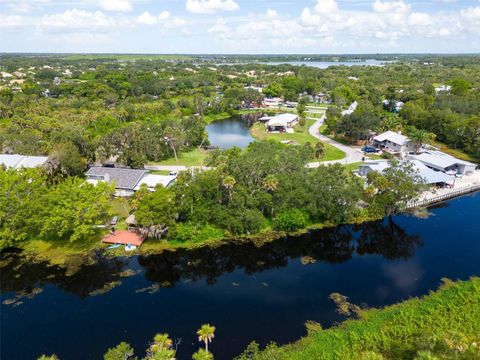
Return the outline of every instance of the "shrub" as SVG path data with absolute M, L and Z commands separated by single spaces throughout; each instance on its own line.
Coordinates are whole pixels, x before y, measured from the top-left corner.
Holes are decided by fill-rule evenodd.
M 292 231 L 306 227 L 308 223 L 308 217 L 305 213 L 298 209 L 294 208 L 293 209 L 287 210 L 277 215 L 274 220 L 274 228 L 278 230 L 288 231 Z

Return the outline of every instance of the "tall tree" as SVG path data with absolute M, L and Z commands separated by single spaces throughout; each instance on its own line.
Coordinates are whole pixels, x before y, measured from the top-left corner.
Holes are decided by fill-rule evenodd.
M 215 327 L 209 324 L 205 324 L 201 326 L 201 328 L 197 331 L 198 339 L 199 341 L 205 343 L 205 352 L 209 353 L 208 352 L 208 344 L 211 343 L 215 335 L 214 336 L 215 331 Z

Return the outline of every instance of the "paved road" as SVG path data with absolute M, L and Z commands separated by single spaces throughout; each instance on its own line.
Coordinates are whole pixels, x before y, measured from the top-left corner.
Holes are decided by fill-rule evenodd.
M 323 115 L 322 118 L 317 120 L 309 129 L 309 133 L 313 136 L 325 143 L 329 144 L 343 151 L 347 156 L 340 160 L 327 161 L 323 162 L 313 162 L 308 164 L 308 167 L 317 167 L 321 165 L 338 163 L 345 164 L 361 162 L 364 155 L 361 151 L 359 147 L 352 147 L 344 145 L 324 135 L 320 134 L 319 129 L 324 121 L 325 115 Z
M 179 171 L 184 171 L 191 168 L 200 168 L 206 170 L 208 169 L 208 167 L 200 166 L 193 166 L 173 165 L 145 165 L 144 168 L 148 170 L 172 171 L 178 172 Z
M 314 123 L 309 129 L 309 133 L 313 136 L 325 143 L 327 143 L 339 149 L 345 153 L 347 156 L 340 160 L 336 160 L 320 162 L 312 162 L 306 165 L 310 168 L 314 168 L 323 165 L 338 163 L 345 164 L 361 162 L 364 155 L 361 151 L 359 147 L 352 147 L 344 145 L 330 138 L 319 133 L 319 129 L 324 121 L 325 115 L 324 115 Z M 180 165 L 146 165 L 144 169 L 152 170 L 173 171 L 177 172 L 180 171 L 184 171 L 191 168 L 201 168 L 205 170 L 209 168 L 196 166 L 191 167 Z

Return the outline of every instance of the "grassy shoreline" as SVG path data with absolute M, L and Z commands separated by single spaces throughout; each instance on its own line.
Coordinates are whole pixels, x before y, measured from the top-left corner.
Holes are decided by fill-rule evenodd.
M 242 360 L 323 359 L 370 359 L 374 360 L 389 359 L 441 359 L 445 358 L 472 359 L 480 359 L 480 347 L 478 343 L 480 337 L 480 278 L 475 277 L 467 281 L 453 282 L 445 278 L 439 289 L 421 298 L 414 298 L 380 309 L 363 309 L 357 310 L 358 319 L 345 321 L 338 325 L 327 329 L 321 329 L 320 324 L 307 323 L 308 334 L 297 342 L 279 347 L 273 344 L 261 352 L 255 344 L 248 347 L 248 353 L 238 358 Z

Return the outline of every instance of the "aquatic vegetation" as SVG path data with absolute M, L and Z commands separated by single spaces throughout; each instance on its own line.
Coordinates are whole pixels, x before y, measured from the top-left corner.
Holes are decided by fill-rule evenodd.
M 295 343 L 280 347 L 273 343 L 261 351 L 256 343 L 252 343 L 237 360 L 252 359 L 256 360 L 285 359 L 398 359 L 442 359 L 446 358 L 467 359 L 480 359 L 480 291 L 480 278 L 473 278 L 468 281 L 454 282 L 445 279 L 440 289 L 422 298 L 413 298 L 402 303 L 379 309 L 358 310 L 359 319 L 346 321 L 335 327 L 323 330 L 319 327 L 315 329 L 308 324 L 308 335 Z

